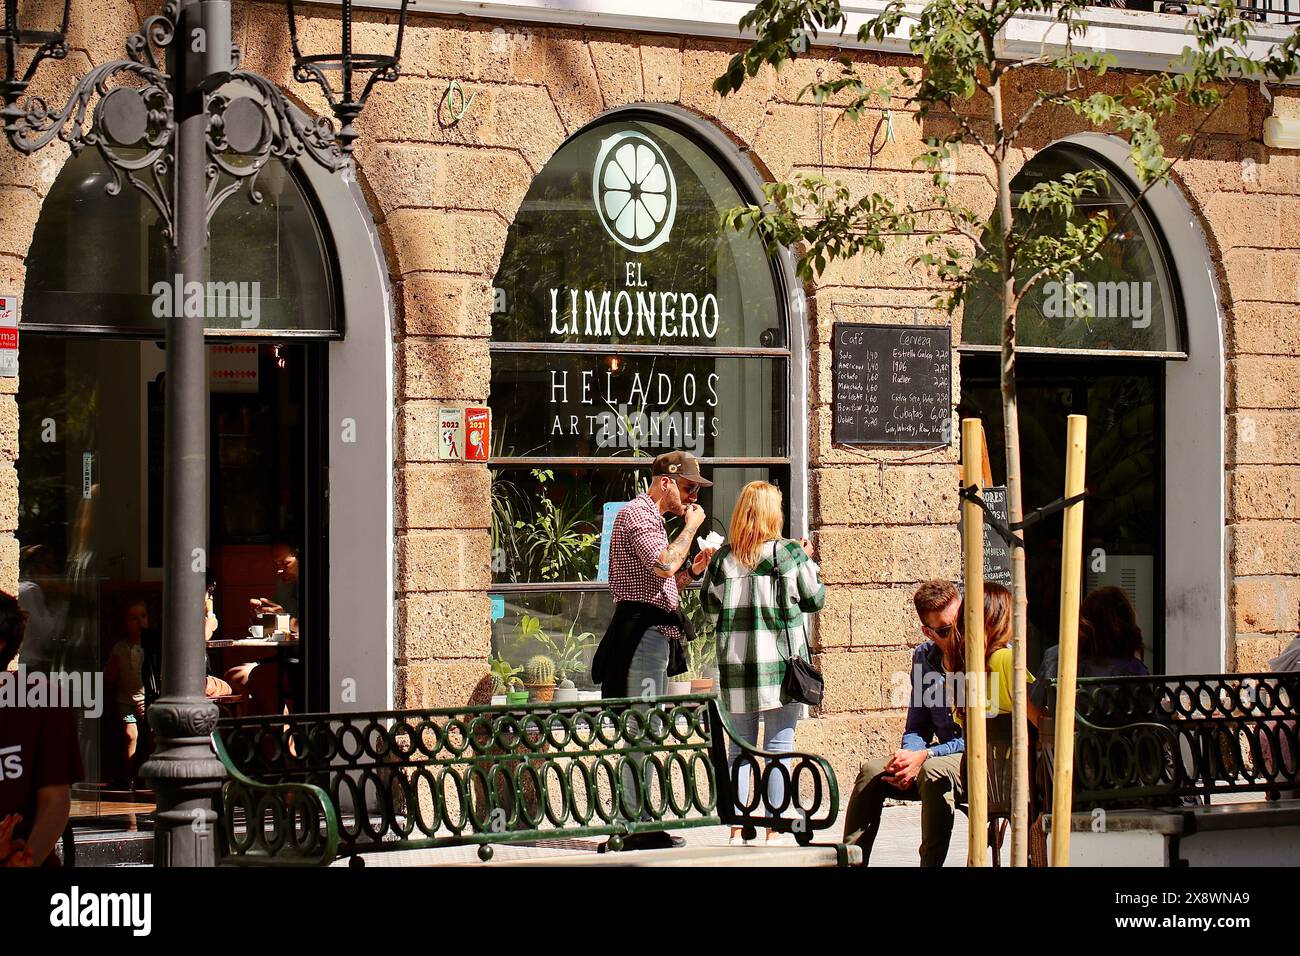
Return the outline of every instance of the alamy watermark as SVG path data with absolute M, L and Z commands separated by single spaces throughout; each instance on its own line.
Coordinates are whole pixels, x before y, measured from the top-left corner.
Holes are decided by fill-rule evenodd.
M 967 688 L 974 686 L 978 675 L 974 672 L 962 672 L 950 673 L 939 671 L 924 672 L 919 663 L 910 671 L 895 671 L 891 678 L 891 706 L 898 708 L 907 706 L 928 708 L 933 707 L 944 707 L 952 710 L 965 709 Z M 1000 678 L 998 672 L 986 672 L 986 717 L 997 717 L 1000 713 Z
M 160 280 L 150 288 L 154 299 L 152 311 L 155 318 L 181 317 L 207 319 L 238 319 L 241 328 L 247 329 L 260 327 L 260 307 L 261 293 L 260 282 L 210 282 L 185 281 L 183 275 L 178 273 L 170 281 Z
M 1076 281 L 1072 272 L 1067 272 L 1064 281 L 1053 280 L 1043 283 L 1044 297 L 1042 311 L 1047 318 L 1070 318 L 1127 319 L 1134 329 L 1146 329 L 1152 324 L 1153 283 L 1147 281 L 1106 282 Z
M 102 716 L 104 701 L 104 682 L 102 672 L 56 672 L 30 671 L 21 663 L 15 670 L 0 672 L 0 710 L 12 708 L 64 708 L 83 711 L 88 720 Z
M 698 457 L 703 455 L 707 419 L 703 413 L 685 413 L 677 411 L 633 412 L 624 404 L 620 404 L 616 411 L 607 411 L 595 416 L 597 420 L 596 443 L 599 448 L 656 449 L 680 449 L 689 451 Z

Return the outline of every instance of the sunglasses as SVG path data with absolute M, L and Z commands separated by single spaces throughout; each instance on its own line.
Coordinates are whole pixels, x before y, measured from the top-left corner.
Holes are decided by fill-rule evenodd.
M 672 476 L 664 476 L 671 478 L 677 485 L 681 494 L 686 497 L 697 498 L 702 486 L 683 478 Z
M 925 625 L 924 630 L 928 631 L 936 636 L 946 640 L 950 635 L 954 633 L 956 626 L 955 624 L 949 624 L 934 628 Z

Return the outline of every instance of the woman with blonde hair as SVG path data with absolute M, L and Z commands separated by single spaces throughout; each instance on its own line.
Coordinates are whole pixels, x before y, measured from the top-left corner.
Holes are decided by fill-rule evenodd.
M 737 733 L 757 748 L 759 723 L 764 725 L 763 751 L 784 753 L 792 751 L 796 724 L 804 715 L 804 704 L 783 699 L 781 691 L 788 661 L 797 655 L 810 660 L 804 615 L 821 610 L 825 601 L 825 590 L 807 538 L 798 542 L 781 538 L 783 515 L 781 491 L 769 482 L 755 481 L 744 486 L 732 516 L 728 541 L 713 557 L 702 580 L 702 607 L 715 628 L 723 704 Z M 768 797 L 772 807 L 781 807 L 786 800 L 784 775 L 776 768 L 769 774 Z M 742 767 L 737 784 L 739 805 L 749 800 L 750 767 Z M 731 742 L 730 765 L 740 756 L 739 744 Z M 732 828 L 731 843 L 742 843 L 741 828 Z M 767 842 L 783 842 L 781 838 L 769 832 Z

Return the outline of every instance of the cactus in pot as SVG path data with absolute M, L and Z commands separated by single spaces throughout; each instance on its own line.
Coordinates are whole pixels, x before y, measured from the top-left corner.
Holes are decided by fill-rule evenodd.
M 554 662 L 548 657 L 544 655 L 536 655 L 527 661 L 524 667 L 523 676 L 524 683 L 529 689 L 535 702 L 550 702 L 554 697 L 556 673 Z

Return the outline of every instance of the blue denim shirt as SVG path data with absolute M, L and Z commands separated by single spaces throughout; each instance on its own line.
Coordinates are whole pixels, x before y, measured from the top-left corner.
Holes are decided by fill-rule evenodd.
M 929 748 L 933 757 L 964 752 L 964 738 L 953 716 L 947 690 L 941 650 L 933 641 L 928 640 L 914 650 L 912 665 L 911 695 L 902 744 L 903 749 L 916 751 Z

